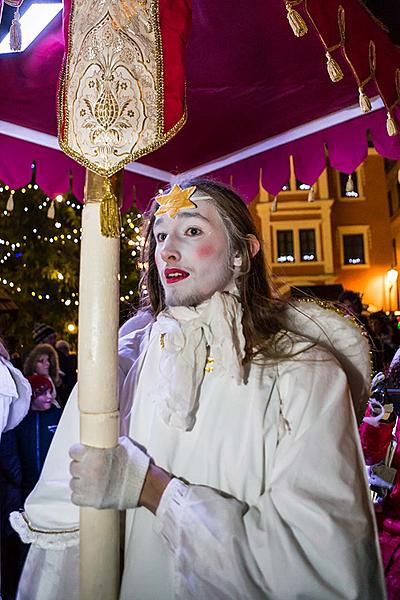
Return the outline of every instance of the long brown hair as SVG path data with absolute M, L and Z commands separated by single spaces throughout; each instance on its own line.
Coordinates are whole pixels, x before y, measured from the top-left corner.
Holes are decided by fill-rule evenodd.
M 286 304 L 283 299 L 273 298 L 267 277 L 261 241 L 250 213 L 242 198 L 230 188 L 220 183 L 206 179 L 194 179 L 180 184 L 184 188 L 195 185 L 197 190 L 210 197 L 223 222 L 228 234 L 231 257 L 238 255 L 243 259 L 241 269 L 236 279 L 243 311 L 242 325 L 246 343 L 246 353 L 245 362 L 255 358 L 260 359 L 269 359 L 276 356 L 276 335 L 282 328 L 277 314 L 285 309 Z M 140 285 L 141 309 L 150 310 L 155 317 L 165 308 L 164 293 L 155 262 L 156 241 L 152 231 L 158 204 L 154 200 L 145 216 L 144 229 L 144 241 L 142 261 L 145 266 Z M 260 251 L 252 257 L 250 251 L 249 236 L 255 236 L 260 242 Z
M 49 344 L 39 344 L 33 348 L 33 349 L 27 357 L 24 363 L 23 371 L 25 376 L 28 377 L 36 373 L 36 363 L 41 355 L 47 355 L 50 363 L 49 371 L 49 375 L 57 388 L 61 383 L 61 381 L 58 356 L 56 350 Z

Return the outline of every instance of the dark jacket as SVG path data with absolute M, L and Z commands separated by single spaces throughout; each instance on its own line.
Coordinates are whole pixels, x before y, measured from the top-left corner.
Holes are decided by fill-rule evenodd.
M 61 416 L 62 412 L 59 408 L 52 406 L 49 410 L 43 411 L 36 411 L 30 410 L 27 415 L 23 420 L 15 429 L 17 440 L 17 447 L 21 465 L 22 477 L 22 495 L 24 500 L 32 490 L 37 483 L 48 451 Z

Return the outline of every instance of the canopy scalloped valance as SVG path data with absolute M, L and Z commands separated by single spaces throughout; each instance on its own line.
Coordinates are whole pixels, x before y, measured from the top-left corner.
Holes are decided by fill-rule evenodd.
M 388 111 L 395 128 L 400 121 L 400 113 L 398 108 L 400 51 L 358 0 L 311 0 L 294 2 L 254 0 L 250 12 L 243 3 L 220 0 L 217 7 L 213 0 L 193 0 L 193 22 L 186 55 L 188 121 L 184 128 L 164 147 L 126 166 L 124 207 L 128 207 L 136 197 L 141 210 L 160 186 L 184 176 L 209 175 L 234 184 L 249 202 L 258 191 L 261 168 L 263 186 L 275 196 L 288 180 L 289 158 L 293 154 L 297 179 L 311 186 L 326 166 L 326 152 L 332 167 L 349 174 L 366 158 L 369 136 L 380 155 L 400 160 L 400 141 L 388 120 Z M 14 189 L 29 183 L 31 160 L 37 161 L 37 182 L 51 197 L 67 191 L 69 170 L 74 174 L 74 193 L 81 199 L 83 192 L 83 168 L 57 150 L 56 129 L 56 100 L 57 80 L 64 48 L 61 19 L 57 17 L 43 37 L 21 55 L 0 55 L 0 79 L 7 82 L 0 92 L 0 178 Z M 289 9 L 296 10 L 307 25 L 308 33 L 299 38 L 294 35 L 287 19 Z M 327 65 L 327 51 L 344 76 L 333 83 Z M 372 110 L 364 115 L 359 105 L 367 102 L 362 94 L 368 97 Z M 375 50 L 371 53 L 371 40 Z

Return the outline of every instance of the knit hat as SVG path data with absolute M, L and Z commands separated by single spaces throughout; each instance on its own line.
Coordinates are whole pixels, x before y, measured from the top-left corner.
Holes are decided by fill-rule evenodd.
M 28 380 L 31 386 L 32 390 L 32 398 L 34 399 L 36 398 L 48 390 L 52 391 L 52 382 L 48 377 L 41 375 L 34 374 L 34 375 L 28 377 Z
M 50 335 L 56 333 L 55 329 L 48 325 L 41 323 L 37 323 L 34 325 L 33 334 L 33 340 L 35 344 L 39 344 L 40 343 Z

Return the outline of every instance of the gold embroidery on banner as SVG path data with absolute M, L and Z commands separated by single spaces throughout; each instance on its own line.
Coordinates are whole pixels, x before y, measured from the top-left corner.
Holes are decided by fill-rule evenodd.
M 163 71 L 162 46 L 158 10 L 158 0 L 138 0 L 128 9 L 115 0 L 94 0 L 88 5 L 81 0 L 73 0 L 72 4 L 68 40 L 68 59 L 62 70 L 59 98 L 59 143 L 64 152 L 93 171 L 103 176 L 109 176 L 119 170 L 127 163 L 163 145 L 182 127 L 186 120 L 186 109 L 180 120 L 167 133 L 163 134 L 164 122 Z M 64 132 L 60 131 L 64 120 Z M 88 15 L 93 15 L 88 24 Z

